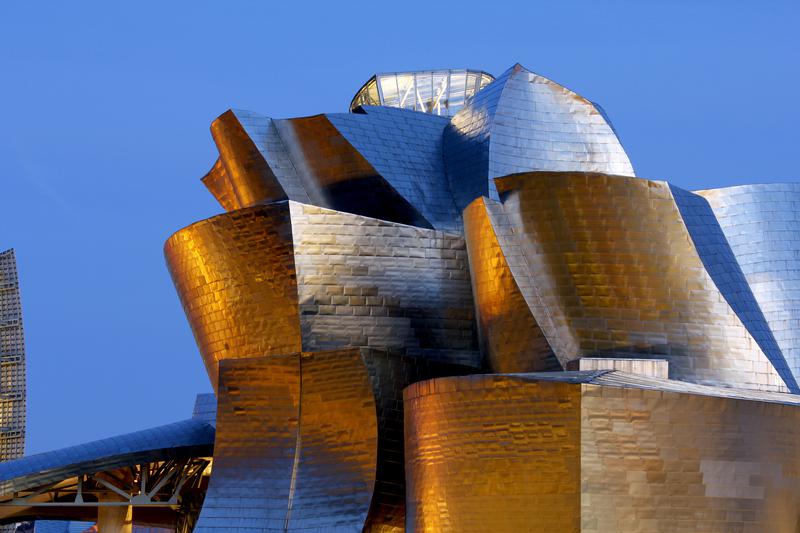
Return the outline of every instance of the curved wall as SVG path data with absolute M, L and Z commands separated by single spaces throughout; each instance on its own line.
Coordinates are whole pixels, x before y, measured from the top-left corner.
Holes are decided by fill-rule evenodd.
M 213 386 L 217 386 L 217 366 L 220 360 L 299 352 L 302 348 L 289 206 L 285 203 L 272 206 L 257 206 L 219 215 L 192 225 L 177 232 L 166 241 L 164 251 L 168 267 Z
M 470 204 L 464 211 L 464 224 L 470 267 L 472 285 L 481 350 L 486 359 L 485 364 L 494 372 L 500 373 L 562 370 L 562 366 L 556 358 L 541 329 L 534 318 L 511 271 L 506 257 L 497 239 L 491 217 L 502 212 L 502 205 L 483 196 Z
M 633 168 L 615 132 L 601 112 L 593 103 L 570 90 L 517 64 L 505 72 L 470 100 L 451 120 L 444 132 L 443 146 L 446 169 L 456 203 L 461 210 L 474 199 L 482 195 L 497 199 L 497 193 L 493 179 L 513 173 L 542 170 L 553 171 L 589 171 L 634 176 Z
M 408 533 L 535 532 L 711 532 L 750 531 L 795 533 L 800 507 L 796 494 L 800 487 L 800 451 L 795 444 L 800 430 L 800 406 L 795 396 L 737 391 L 601 371 L 504 375 L 484 375 L 430 380 L 412 385 L 405 390 L 408 515 Z
M 697 193 L 708 200 L 739 263 L 750 287 L 784 355 L 795 378 L 800 378 L 800 183 L 749 185 L 702 191 Z
M 580 481 L 580 389 L 566 383 L 542 383 L 521 381 L 510 375 L 481 375 L 462 378 L 435 379 L 411 385 L 404 391 L 406 440 L 407 513 L 406 532 L 445 533 L 520 532 L 543 533 L 580 531 L 581 486 Z
M 522 256 L 509 265 L 533 314 L 562 365 L 578 357 L 626 356 L 666 358 L 670 365 L 670 376 L 678 380 L 765 390 L 787 390 L 787 386 L 705 269 L 667 183 L 592 173 L 541 173 L 517 174 L 496 180 L 503 199 L 503 214 L 495 231 L 505 254 Z

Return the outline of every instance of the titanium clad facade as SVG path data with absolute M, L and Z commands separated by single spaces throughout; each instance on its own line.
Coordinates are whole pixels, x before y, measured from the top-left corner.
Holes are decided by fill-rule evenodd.
M 610 120 L 601 106 L 517 64 L 495 79 L 481 71 L 451 70 L 380 74 L 370 78 L 353 100 L 350 111 L 276 120 L 251 111 L 227 110 L 210 125 L 219 155 L 202 181 L 226 212 L 178 230 L 164 245 L 167 264 L 215 393 L 198 396 L 191 421 L 0 465 L 0 524 L 19 518 L 130 517 L 135 523 L 202 532 L 505 533 L 798 532 L 800 525 L 800 385 L 800 293 L 800 185 L 742 187 L 693 193 L 660 181 L 638 178 Z M 18 327 L 13 311 L 0 332 Z
M 646 532 L 749 531 L 794 532 L 800 512 L 797 435 L 798 401 L 796 396 L 758 393 L 739 397 L 732 391 L 604 371 L 538 374 L 488 375 L 431 380 L 410 386 L 405 393 L 409 532 Z
M 697 193 L 708 200 L 740 265 L 764 316 L 795 377 L 800 376 L 800 185 L 793 183 L 749 185 L 702 191 Z
M 517 64 L 499 77 L 471 100 L 453 117 L 444 134 L 444 154 L 448 176 L 458 207 L 463 210 L 473 199 L 483 195 L 497 200 L 497 193 L 493 179 L 514 173 L 540 170 L 557 171 L 584 171 L 633 176 L 633 168 L 614 130 L 593 103 L 577 94 Z
M 497 237 L 489 212 L 489 204 L 494 209 L 502 208 L 495 202 L 485 197 L 476 200 L 464 210 L 465 235 L 468 247 L 472 285 L 481 350 L 486 355 L 486 364 L 493 372 L 504 373 L 561 370 L 562 365 L 557 358 L 529 307 L 512 271 Z
M 0 462 L 20 457 L 24 454 L 26 417 L 26 385 L 24 337 L 20 296 L 15 255 L 13 249 L 0 252 Z
M 723 296 L 699 256 L 667 183 L 642 179 L 589 173 L 528 173 L 496 180 L 503 199 L 502 215 L 494 229 L 529 307 L 562 365 L 579 357 L 648 357 L 668 359 L 671 378 L 693 382 L 774 391 L 798 390 L 791 376 L 779 372 Z
M 214 465 L 206 499 L 196 531 L 271 531 L 402 532 L 404 519 L 403 422 L 402 389 L 410 383 L 443 375 L 463 375 L 467 368 L 430 362 L 423 358 L 396 356 L 380 350 L 352 349 L 288 355 L 226 360 L 220 363 L 219 404 Z
M 403 354 L 423 356 L 431 360 L 479 367 L 481 363 L 476 339 L 465 243 L 461 236 L 363 217 L 293 202 L 236 210 L 190 226 L 172 236 L 164 247 L 167 261 L 213 385 L 218 362 L 224 359 L 359 347 L 384 348 Z

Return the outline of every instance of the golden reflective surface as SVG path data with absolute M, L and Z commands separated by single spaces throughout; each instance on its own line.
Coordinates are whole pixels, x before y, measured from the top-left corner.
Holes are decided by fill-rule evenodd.
M 259 206 L 235 211 L 199 222 L 175 233 L 165 244 L 164 252 L 171 275 L 212 383 L 216 387 L 218 361 L 226 359 L 301 352 L 300 325 L 289 209 L 285 204 L 271 207 Z
M 195 532 L 226 531 L 235 522 L 260 531 L 295 531 L 326 530 L 337 527 L 357 531 L 363 527 L 371 503 L 376 467 L 378 442 L 375 400 L 367 369 L 358 350 L 342 350 L 332 352 L 227 360 L 220 363 L 217 427 L 213 469 L 205 502 Z
M 786 390 L 785 384 L 705 270 L 666 183 L 634 178 L 591 173 L 538 172 L 518 174 L 496 180 L 502 199 L 504 217 L 497 217 L 493 227 L 511 270 L 533 315 L 562 364 L 581 356 L 646 356 L 668 359 L 672 379 L 764 390 Z
M 216 364 L 224 359 L 354 347 L 386 348 L 397 353 L 424 356 L 434 361 L 481 366 L 474 327 L 474 316 L 464 239 L 454 235 L 291 202 L 241 209 L 194 224 L 169 237 L 164 255 L 213 384 L 216 379 Z
M 762 397 L 749 400 L 726 397 L 725 389 L 690 386 L 683 392 L 669 381 L 653 379 L 637 384 L 624 374 L 613 373 L 594 379 L 591 372 L 570 374 L 490 375 L 430 380 L 405 389 L 408 532 L 591 532 L 595 533 L 730 532 L 795 532 L 800 514 L 800 448 L 796 447 L 800 430 L 800 406 L 795 398 Z
M 564 383 L 520 383 L 512 377 L 487 375 L 426 381 L 412 385 L 404 392 L 406 445 L 407 511 L 406 532 L 503 532 L 562 533 L 580 531 L 581 482 L 580 478 L 581 436 L 580 388 Z
M 470 263 L 470 269 L 481 348 L 492 371 L 501 373 L 558 370 L 562 368 L 527 305 L 507 262 L 496 236 L 487 211 L 487 203 L 497 203 L 484 197 L 473 201 L 464 211 L 464 227 Z
M 204 182 L 222 205 L 229 209 L 226 205 L 232 203 L 221 193 L 220 189 L 229 195 L 231 191 L 235 200 L 235 206 L 239 208 L 252 206 L 258 203 L 286 200 L 287 196 L 281 184 L 249 135 L 233 111 L 227 111 L 212 123 L 211 132 L 219 152 L 219 159 L 224 167 L 226 173 L 212 181 L 226 180 L 225 186 L 220 186 L 206 178 Z

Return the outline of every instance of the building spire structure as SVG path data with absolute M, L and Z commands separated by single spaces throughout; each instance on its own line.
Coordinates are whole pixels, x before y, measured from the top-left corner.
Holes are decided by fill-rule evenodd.
M 16 260 L 14 250 L 10 249 L 0 253 L 0 460 L 4 461 L 20 457 L 24 454 L 26 415 L 26 381 L 24 336 L 20 295 Z

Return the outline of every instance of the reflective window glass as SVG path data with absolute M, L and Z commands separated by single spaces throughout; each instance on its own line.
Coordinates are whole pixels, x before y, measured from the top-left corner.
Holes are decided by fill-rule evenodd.
M 381 91 L 383 98 L 383 105 L 392 107 L 396 107 L 399 101 L 397 82 L 397 77 L 394 75 L 384 75 L 379 78 Z

